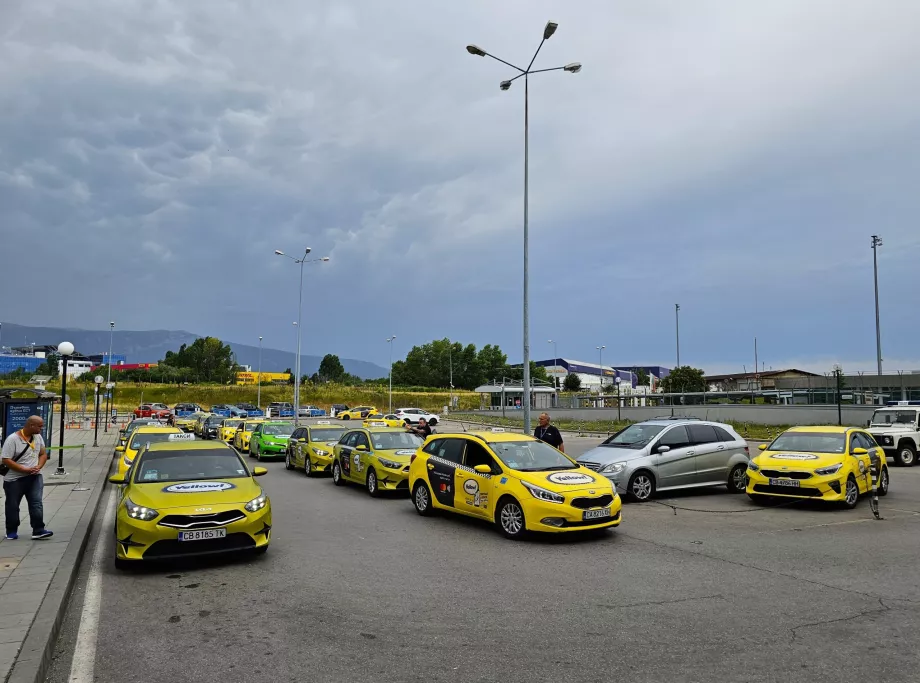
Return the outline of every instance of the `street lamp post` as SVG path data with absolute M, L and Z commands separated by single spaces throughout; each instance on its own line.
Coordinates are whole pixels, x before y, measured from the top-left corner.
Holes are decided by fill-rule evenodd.
M 110 344 L 109 353 L 107 359 L 107 375 L 106 379 L 107 397 L 107 401 L 111 398 L 109 394 L 110 392 L 108 385 L 111 383 L 111 371 L 113 347 L 113 338 L 115 323 L 116 322 L 112 321 L 109 323 L 110 327 Z M 109 409 L 107 403 L 105 424 L 104 429 L 104 433 L 107 433 L 108 429 L 108 421 Z
M 396 335 L 393 335 L 385 340 L 390 346 L 389 376 L 389 406 L 388 413 L 392 413 L 392 368 L 393 362 L 392 358 L 393 350 L 393 341 L 396 339 Z
M 451 340 L 448 347 L 449 353 L 449 404 L 448 413 L 453 409 L 453 397 L 452 392 L 454 387 L 452 379 L 452 349 L 453 343 Z
M 599 359 L 600 381 L 600 385 L 599 394 L 603 394 L 603 382 L 604 374 L 602 360 L 602 352 L 606 347 L 602 345 L 596 347 L 599 353 Z
M 679 325 L 679 317 L 680 305 L 675 303 L 676 329 L 676 359 L 677 367 L 680 367 L 680 348 Z
M 58 352 L 61 356 L 62 360 L 62 371 L 61 410 L 59 436 L 59 455 L 58 464 L 55 475 L 65 475 L 63 463 L 64 435 L 66 427 L 66 411 L 67 393 L 66 395 L 68 358 L 73 354 L 75 349 L 72 343 L 65 341 L 58 344 Z
M 94 379 L 95 386 L 94 389 L 95 411 L 94 436 L 94 440 L 93 447 L 98 447 L 98 429 L 100 417 L 100 391 L 101 385 L 104 379 L 101 375 L 97 375 Z
M 259 349 L 258 358 L 257 381 L 257 408 L 261 411 L 261 365 L 262 347 L 262 343 L 263 337 L 259 335 Z
M 295 258 L 286 254 L 280 250 L 275 250 L 274 254 L 288 258 L 300 265 L 300 278 L 297 329 L 297 348 L 295 362 L 294 407 L 294 419 L 295 425 L 299 425 L 300 380 L 301 382 L 301 344 L 302 326 L 301 324 L 302 314 L 303 267 L 304 263 L 325 262 L 329 261 L 329 257 L 307 260 L 306 257 L 311 251 L 311 247 L 306 247 L 304 254 L 301 258 Z
M 512 68 L 519 72 L 515 77 L 500 83 L 500 90 L 507 91 L 515 80 L 524 76 L 525 84 L 524 130 L 524 202 L 523 235 L 523 382 L 524 433 L 531 433 L 531 407 L 529 327 L 529 75 L 544 72 L 562 70 L 571 73 L 578 73 L 583 66 L 579 63 L 571 63 L 564 66 L 544 69 L 531 69 L 544 42 L 554 34 L 558 25 L 550 21 L 545 26 L 542 39 L 527 68 L 523 69 L 493 55 L 474 45 L 468 45 L 466 49 L 471 55 L 483 57 L 487 56 Z
M 618 376 L 615 379 L 617 389 L 618 409 L 618 421 L 621 421 L 621 397 L 620 390 L 622 378 Z
M 554 391 L 555 394 L 558 390 L 557 381 L 558 383 L 558 372 L 557 359 L 558 359 L 556 342 L 553 340 L 548 340 L 547 343 L 553 345 L 554 361 L 554 371 L 553 375 Z
M 872 235 L 871 240 L 871 247 L 873 251 L 874 278 L 875 300 L 876 337 L 877 345 L 877 370 L 880 378 L 882 374 L 882 361 L 880 335 L 879 300 L 878 285 L 877 248 L 883 245 L 882 238 L 877 235 Z

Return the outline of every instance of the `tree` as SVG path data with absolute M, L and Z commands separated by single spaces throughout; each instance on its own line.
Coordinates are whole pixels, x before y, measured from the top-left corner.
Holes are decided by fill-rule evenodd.
M 326 354 L 321 361 L 318 371 L 318 377 L 320 382 L 327 382 L 344 383 L 347 374 L 338 356 L 333 354 Z
M 57 379 L 60 375 L 59 365 L 60 357 L 58 354 L 52 352 L 47 355 L 46 360 L 39 365 L 35 370 L 35 374 L 49 376 L 53 379 Z
M 507 357 L 497 345 L 486 344 L 477 354 L 477 362 L 480 374 L 484 382 L 495 379 L 500 380 L 507 368 Z
M 563 382 L 563 386 L 566 391 L 575 392 L 579 391 L 581 388 L 581 378 L 575 373 L 568 373 Z
M 649 382 L 649 373 L 645 369 L 641 368 L 633 368 L 633 372 L 637 378 L 637 384 L 640 386 L 648 386 Z
M 234 362 L 232 348 L 215 337 L 197 338 L 190 346 L 181 345 L 179 351 L 175 353 L 168 351 L 161 362 L 162 365 L 173 368 L 188 368 L 199 381 L 224 383 L 233 380 L 238 366 Z
M 660 385 L 662 393 L 684 393 L 701 392 L 705 390 L 704 374 L 703 370 L 687 366 L 681 366 L 674 369 L 665 377 L 661 381 Z
M 291 368 L 286 368 L 284 371 L 285 374 L 289 375 L 288 381 L 286 382 L 290 385 L 294 385 L 294 377 L 293 372 Z

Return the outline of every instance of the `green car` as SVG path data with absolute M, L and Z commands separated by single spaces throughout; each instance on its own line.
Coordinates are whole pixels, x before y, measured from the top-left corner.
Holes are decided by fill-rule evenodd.
M 264 457 L 280 457 L 286 454 L 289 439 L 294 430 L 294 424 L 287 422 L 271 421 L 258 424 L 252 433 L 249 445 L 249 455 L 261 461 Z

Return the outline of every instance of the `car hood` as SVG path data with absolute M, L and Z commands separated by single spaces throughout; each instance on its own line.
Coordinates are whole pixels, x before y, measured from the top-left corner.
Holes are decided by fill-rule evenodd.
M 891 424 L 889 425 L 873 425 L 868 428 L 868 431 L 872 434 L 899 434 L 907 432 L 913 432 L 917 431 L 917 427 L 912 424 L 907 424 L 899 425 Z
M 627 462 L 631 460 L 647 457 L 648 453 L 647 448 L 637 449 L 613 447 L 596 447 L 579 456 L 575 461 L 579 463 L 586 462 L 598 463 L 603 465 L 620 462 Z
M 285 441 L 290 439 L 290 435 L 275 435 L 263 434 L 261 438 L 266 441 Z
M 587 493 L 600 495 L 606 493 L 613 493 L 612 484 L 608 479 L 583 467 L 577 469 L 535 472 L 512 471 L 511 474 L 520 480 L 561 494 Z
M 260 495 L 261 487 L 250 477 L 236 477 L 232 478 L 197 481 L 144 483 L 131 485 L 127 495 L 135 504 L 160 510 L 201 505 L 244 504 Z
M 832 454 L 828 453 L 808 452 L 768 451 L 760 453 L 752 459 L 755 464 L 762 469 L 812 470 L 844 462 L 846 455 L 837 453 Z

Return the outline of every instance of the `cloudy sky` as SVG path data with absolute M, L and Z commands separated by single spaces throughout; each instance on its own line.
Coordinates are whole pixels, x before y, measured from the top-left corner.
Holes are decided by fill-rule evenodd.
M 917 272 L 920 261 L 920 5 L 914 0 L 604 1 L 256 0 L 4 0 L 0 5 L 0 233 L 4 254 L 0 283 L 0 319 L 27 324 L 103 328 L 113 318 L 121 329 L 177 329 L 291 350 L 297 300 L 297 268 L 273 250 L 331 257 L 305 269 L 304 350 L 387 363 L 386 336 L 397 334 L 396 355 L 435 337 L 501 345 L 513 360 L 520 360 L 523 196 L 523 82 L 502 93 L 497 84 L 514 73 L 498 62 L 466 53 L 468 42 L 526 67 L 548 18 L 560 23 L 534 67 L 583 62 L 583 72 L 536 74 L 530 86 L 531 345 L 533 357 L 551 357 L 551 338 L 562 356 L 592 360 L 603 343 L 606 363 L 674 365 L 674 303 L 681 303 L 681 361 L 715 371 L 751 368 L 755 335 L 766 367 L 796 365 L 823 371 L 839 360 L 847 371 L 875 367 L 871 233 L 884 236 L 879 255 L 883 349 L 887 369 L 920 369 Z

